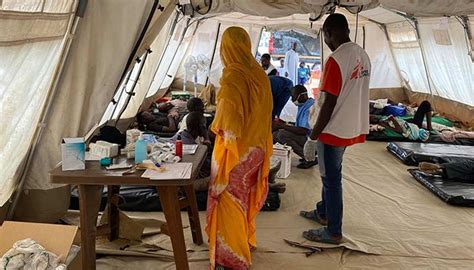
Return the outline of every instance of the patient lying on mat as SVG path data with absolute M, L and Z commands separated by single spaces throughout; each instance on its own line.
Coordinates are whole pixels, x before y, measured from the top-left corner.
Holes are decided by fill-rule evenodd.
M 401 134 L 406 138 L 416 141 L 416 140 L 427 141 L 429 138 L 430 132 L 432 129 L 432 113 L 431 104 L 427 101 L 423 101 L 420 105 L 415 114 L 414 117 L 406 120 L 399 118 L 395 118 L 392 114 L 385 119 L 381 119 L 377 117 L 373 116 L 370 117 L 370 124 L 376 125 L 393 130 L 394 131 Z M 426 130 L 423 126 L 424 119 L 426 116 Z
M 435 175 L 443 177 L 443 179 L 448 180 L 463 182 L 472 183 L 474 184 L 474 160 L 465 160 L 465 161 L 445 163 L 441 164 L 430 163 L 428 162 L 421 162 L 419 165 L 419 169 L 424 172 L 431 175 Z
M 175 114 L 169 114 L 165 116 L 161 115 L 155 115 L 148 111 L 144 111 L 137 114 L 137 121 L 141 130 L 147 130 L 155 132 L 165 132 L 169 133 L 177 131 L 177 124 L 179 116 Z
M 150 131 L 157 132 L 172 133 L 177 131 L 179 122 L 187 111 L 186 105 L 186 101 L 177 99 L 152 105 L 151 111 L 144 111 L 137 114 L 137 120 L 140 129 L 144 129 Z

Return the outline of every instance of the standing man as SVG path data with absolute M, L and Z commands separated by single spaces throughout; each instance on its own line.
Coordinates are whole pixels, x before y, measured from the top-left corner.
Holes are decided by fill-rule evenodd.
M 262 55 L 260 61 L 261 61 L 261 65 L 265 72 L 268 76 L 273 76 L 277 75 L 277 70 L 271 63 L 271 58 L 270 54 L 266 53 Z
M 291 80 L 295 86 L 298 84 L 298 76 L 299 56 L 297 52 L 296 53 L 297 43 L 293 42 L 289 51 L 286 52 L 284 62 L 285 72 L 284 76 Z M 281 115 L 281 119 L 288 122 L 295 122 L 298 108 L 293 103 L 289 101 L 285 106 L 282 111 Z
M 296 51 L 297 47 L 297 43 L 293 42 L 289 51 L 286 52 L 284 65 L 286 69 L 285 76 L 292 80 L 294 85 L 298 85 L 298 75 L 299 57 L 298 53 Z
M 321 177 L 323 184 L 321 201 L 316 204 L 316 209 L 309 211 L 301 211 L 300 215 L 326 227 L 306 231 L 302 234 L 307 240 L 335 244 L 341 243 L 342 239 L 343 198 L 342 189 L 342 164 L 345 147 L 358 143 L 363 143 L 369 131 L 369 101 L 370 59 L 364 50 L 358 45 L 350 41 L 348 22 L 342 14 L 331 14 L 325 21 L 323 25 L 324 40 L 333 53 L 329 57 L 326 63 L 323 75 L 320 94 L 318 101 L 320 108 L 316 123 L 309 138 L 304 147 L 305 158 L 310 161 L 315 159 L 315 151 L 317 149 Z

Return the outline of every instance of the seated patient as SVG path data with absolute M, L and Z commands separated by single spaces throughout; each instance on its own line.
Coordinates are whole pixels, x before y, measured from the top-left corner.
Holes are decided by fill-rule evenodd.
M 474 185 L 474 160 L 464 160 L 466 161 L 444 163 L 442 164 L 437 164 L 426 162 L 421 162 L 419 165 L 419 169 L 424 172 L 429 174 L 442 176 L 444 180 L 449 180 L 462 182 L 473 183 Z
M 190 99 L 189 99 L 186 106 L 189 113 L 194 112 L 198 112 L 202 114 L 204 114 L 204 105 L 203 101 L 199 98 L 194 97 Z M 178 125 L 179 129 L 179 133 L 180 132 L 186 129 L 187 125 L 186 120 L 189 114 L 186 114 Z M 206 122 L 204 117 L 204 126 Z
M 296 120 L 296 125 L 294 126 L 286 124 L 280 121 L 274 121 L 274 127 L 273 138 L 274 142 L 291 146 L 294 152 L 301 157 L 301 163 L 296 167 L 303 169 L 308 169 L 318 164 L 317 159 L 314 161 L 308 161 L 304 160 L 304 156 L 303 149 L 311 130 L 309 122 L 310 110 L 314 103 L 315 102 L 313 98 L 309 98 L 307 90 L 303 85 L 296 85 L 292 90 L 292 100 L 298 108 Z
M 276 117 L 280 117 L 281 112 L 287 103 L 290 98 L 291 94 L 291 90 L 293 87 L 293 82 L 289 79 L 284 77 L 278 76 L 270 76 L 269 78 L 271 85 L 272 96 L 273 100 L 273 104 L 272 119 Z
M 205 120 L 203 114 L 195 111 L 196 112 L 191 112 L 187 115 L 186 120 L 186 129 L 175 134 L 171 139 L 172 142 L 175 142 L 178 136 L 181 136 L 181 141 L 182 139 L 183 144 L 205 144 L 210 145 L 210 142 L 208 138 L 207 130 L 205 124 Z
M 207 190 L 208 178 L 210 176 L 212 159 L 212 146 L 209 140 L 208 132 L 206 128 L 205 121 L 203 114 L 199 112 L 194 111 L 189 113 L 186 118 L 186 129 L 175 134 L 170 140 L 171 142 L 175 142 L 180 135 L 183 144 L 205 144 L 209 147 L 207 156 L 201 168 L 198 177 L 199 179 L 206 178 L 206 179 L 200 181 L 196 181 L 195 186 L 195 190 Z

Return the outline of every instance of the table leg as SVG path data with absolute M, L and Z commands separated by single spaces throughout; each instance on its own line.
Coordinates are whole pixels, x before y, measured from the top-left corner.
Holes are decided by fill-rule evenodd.
M 169 235 L 171 239 L 175 261 L 176 269 L 181 270 L 188 270 L 189 268 L 187 257 L 186 248 L 181 217 L 178 194 L 178 188 L 175 186 L 159 186 L 158 189 L 161 203 L 166 220 Z
M 183 187 L 189 206 L 187 208 L 188 215 L 192 233 L 193 241 L 195 244 L 199 245 L 203 244 L 203 238 L 200 221 L 199 217 L 199 213 L 197 203 L 196 197 L 193 185 L 189 185 Z
M 82 268 L 89 270 L 96 270 L 96 249 L 95 242 L 96 244 L 97 221 L 98 213 L 100 209 L 100 200 L 103 188 L 101 185 L 78 185 L 79 190 L 80 222 L 81 240 Z
M 107 209 L 108 213 L 108 225 L 110 229 L 110 233 L 108 237 L 109 241 L 111 241 L 115 240 L 119 238 L 119 225 L 120 221 L 119 220 L 118 197 L 120 190 L 120 186 L 110 185 L 108 187 L 107 185 L 108 195 L 108 205 Z

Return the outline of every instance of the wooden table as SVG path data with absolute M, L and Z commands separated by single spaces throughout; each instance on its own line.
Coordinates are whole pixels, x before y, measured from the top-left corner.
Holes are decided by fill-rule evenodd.
M 199 146 L 194 155 L 185 155 L 182 161 L 194 163 L 190 180 L 175 179 L 163 180 L 152 180 L 141 177 L 142 171 L 129 175 L 122 176 L 120 171 L 109 171 L 99 165 L 99 161 L 86 161 L 86 170 L 68 171 L 62 171 L 61 164 L 50 172 L 50 181 L 53 183 L 77 185 L 79 190 L 82 264 L 83 269 L 92 270 L 96 269 L 96 256 L 95 243 L 98 232 L 97 221 L 100 205 L 100 199 L 104 185 L 108 185 L 108 224 L 106 228 L 99 228 L 99 234 L 105 230 L 111 240 L 117 239 L 119 230 L 118 199 L 118 193 L 121 185 L 156 186 L 158 190 L 161 203 L 167 223 L 161 229 L 162 233 L 170 235 L 177 269 L 189 269 L 181 217 L 181 209 L 187 209 L 194 243 L 198 245 L 203 244 L 203 239 L 196 199 L 193 187 L 193 181 L 197 176 L 207 154 L 207 146 Z M 178 193 L 181 189 L 184 196 L 180 198 Z

